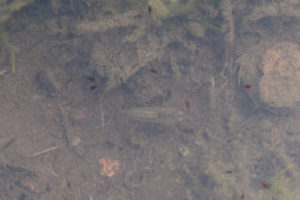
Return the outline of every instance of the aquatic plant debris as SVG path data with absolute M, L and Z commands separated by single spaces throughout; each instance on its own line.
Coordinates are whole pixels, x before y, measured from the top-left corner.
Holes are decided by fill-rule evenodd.
M 101 172 L 100 172 L 102 176 L 112 177 L 113 176 L 119 171 L 119 167 L 120 165 L 119 161 L 108 158 L 102 158 L 98 160 L 98 164 L 102 166 Z
M 137 120 L 142 121 L 148 122 L 165 124 L 183 121 L 184 119 L 184 113 L 181 111 L 174 108 L 168 107 L 142 107 L 140 108 L 134 108 L 127 111 L 126 113 L 133 118 Z
M 10 1 L 6 0 L 8 1 L 1 1 L 0 4 L 0 39 L 2 39 L 4 43 L 4 47 L 9 49 L 12 65 L 12 73 L 14 73 L 16 72 L 15 65 L 15 56 L 10 39 L 9 35 L 6 30 L 5 28 L 5 24 L 10 17 L 13 13 L 30 4 L 35 1 L 31 0 L 18 0 Z
M 189 150 L 188 147 L 184 146 L 183 144 L 179 149 L 178 151 L 179 155 L 183 157 L 188 155 L 189 154 Z
M 16 72 L 15 65 L 15 58 L 13 49 L 11 45 L 9 45 L 10 47 L 10 51 L 12 66 L 12 73 L 15 73 Z
M 294 192 L 293 193 L 292 187 L 293 189 L 296 182 L 297 181 L 293 181 L 285 177 L 288 170 L 290 170 L 293 166 L 294 165 L 289 165 L 284 169 L 277 172 L 271 181 L 270 184 L 263 185 L 264 189 L 269 189 L 264 191 L 266 192 L 265 194 L 268 199 L 285 199 L 289 200 L 289 199 L 293 200 L 298 198 L 294 198 L 298 195 Z

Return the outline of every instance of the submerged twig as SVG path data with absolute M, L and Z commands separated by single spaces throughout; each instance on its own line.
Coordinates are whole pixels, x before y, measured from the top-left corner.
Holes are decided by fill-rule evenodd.
M 0 76 L 5 76 L 5 75 L 7 72 L 7 70 L 3 69 L 4 70 L 0 70 Z
M 12 73 L 15 73 L 16 69 L 15 68 L 15 58 L 13 49 L 11 45 L 9 45 L 11 57 L 12 67 Z
M 59 148 L 58 146 L 53 146 L 55 147 L 51 147 L 42 151 L 32 154 L 31 157 L 35 157 L 42 154 L 46 153 L 50 151 L 52 151 Z

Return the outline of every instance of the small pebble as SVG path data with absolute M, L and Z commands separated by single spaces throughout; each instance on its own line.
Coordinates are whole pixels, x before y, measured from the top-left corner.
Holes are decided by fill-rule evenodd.
M 80 142 L 81 141 L 79 137 L 75 136 L 77 137 L 74 137 L 71 143 L 72 146 L 77 146 Z

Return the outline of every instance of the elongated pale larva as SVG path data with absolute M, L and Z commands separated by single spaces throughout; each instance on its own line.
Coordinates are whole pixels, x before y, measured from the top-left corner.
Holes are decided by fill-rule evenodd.
M 140 108 L 135 108 L 131 109 L 126 112 L 128 115 L 137 120 L 148 122 L 165 124 L 183 121 L 184 119 L 184 113 L 181 111 L 173 108 L 167 107 L 168 108 L 162 107 L 144 107 Z

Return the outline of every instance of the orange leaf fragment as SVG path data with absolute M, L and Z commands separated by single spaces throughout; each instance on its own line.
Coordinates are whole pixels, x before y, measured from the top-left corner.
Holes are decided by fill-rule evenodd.
M 108 158 L 102 158 L 98 160 L 98 162 L 102 167 L 101 171 L 100 172 L 102 176 L 106 176 L 111 177 L 115 175 L 119 170 L 119 166 L 120 166 L 119 162 L 116 160 L 115 160 Z

